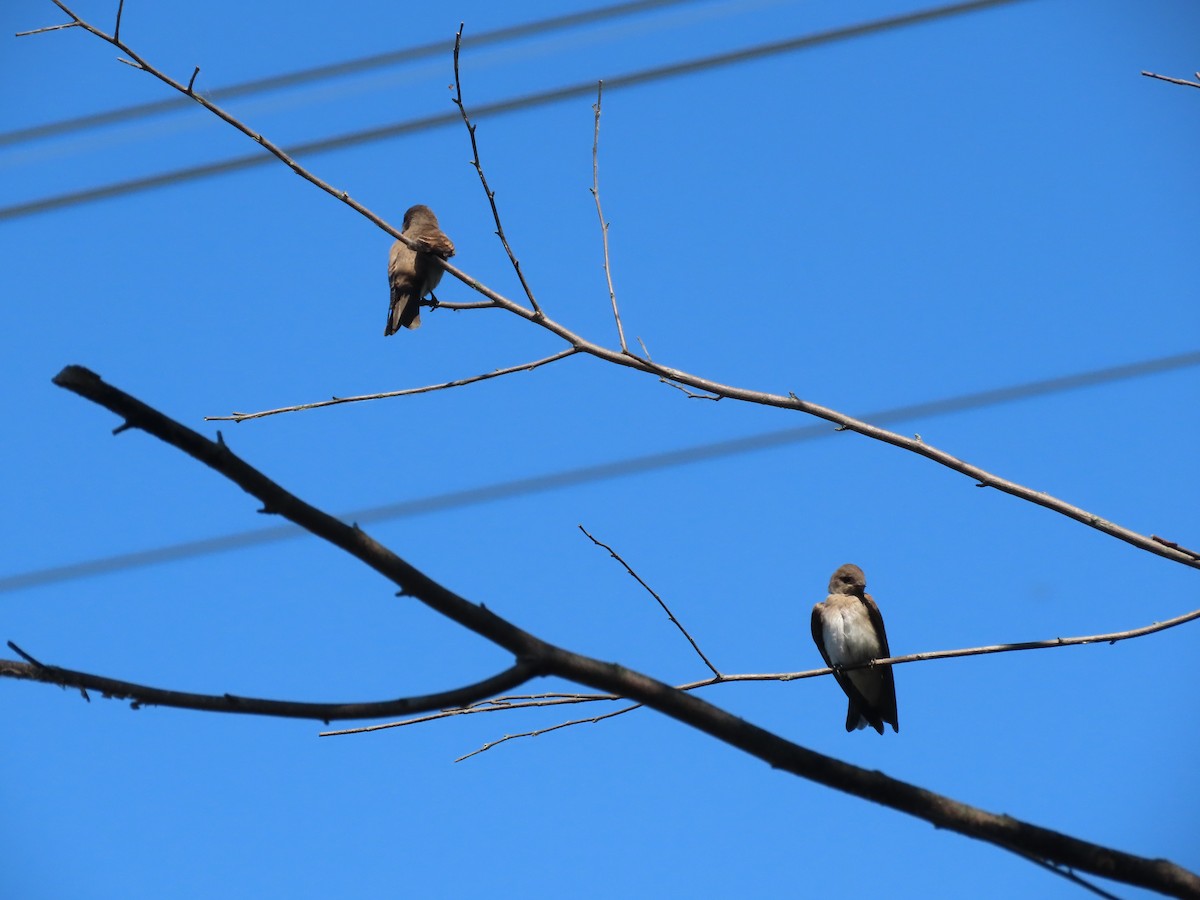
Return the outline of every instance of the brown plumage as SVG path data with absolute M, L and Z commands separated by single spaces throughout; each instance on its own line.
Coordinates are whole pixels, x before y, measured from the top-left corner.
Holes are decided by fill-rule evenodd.
M 402 230 L 404 236 L 428 248 L 422 252 L 414 251 L 399 239 L 392 245 L 389 258 L 390 308 L 384 335 L 391 335 L 403 327 L 416 330 L 420 325 L 420 300 L 433 291 L 441 280 L 443 269 L 429 259 L 431 254 L 447 259 L 455 254 L 453 242 L 440 229 L 437 218 L 430 208 L 424 205 L 414 205 L 405 213 Z
M 884 734 L 884 723 L 888 723 L 898 733 L 898 717 L 893 676 L 891 666 L 877 666 L 842 672 L 839 667 L 891 656 L 881 614 L 873 598 L 865 592 L 865 575 L 857 565 L 847 564 L 836 569 L 829 583 L 829 597 L 813 607 L 811 619 L 812 636 L 826 664 L 833 669 L 835 678 L 847 696 L 849 703 L 845 727 L 848 732 L 869 725 L 880 734 Z

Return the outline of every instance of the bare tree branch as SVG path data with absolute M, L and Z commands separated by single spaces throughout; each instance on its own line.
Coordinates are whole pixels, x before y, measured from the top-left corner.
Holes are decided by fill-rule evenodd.
M 891 665 L 1019 651 L 1040 650 L 1100 643 L 1112 644 L 1169 629 L 1200 618 L 1200 609 L 1163 621 L 1123 631 L 1076 637 L 1058 638 L 939 651 L 927 651 L 885 658 L 841 667 L 843 672 L 880 665 Z M 350 734 L 418 724 L 463 715 L 620 700 L 621 694 L 570 694 L 558 692 L 547 692 L 490 699 L 457 708 L 445 709 L 429 715 L 393 722 L 336 731 L 322 732 L 322 736 Z M 677 690 L 690 691 L 725 683 L 775 681 L 786 682 L 830 675 L 834 670 L 825 668 L 783 673 L 718 674 L 714 677 L 676 685 Z M 589 722 L 593 719 L 582 719 L 578 722 Z M 525 735 L 510 735 L 510 739 Z
M 663 600 L 629 565 L 620 555 L 608 545 L 598 540 L 580 524 L 577 528 L 596 545 L 608 551 L 611 557 L 619 563 L 626 571 L 632 577 L 653 597 L 667 615 L 670 620 L 686 639 L 703 662 L 718 680 L 722 677 L 720 672 L 711 662 L 703 652 L 687 630 L 677 619 Z
M 590 191 L 594 198 L 601 229 L 603 248 L 603 267 L 606 277 L 609 294 L 622 352 L 629 353 L 618 308 L 611 272 L 608 235 L 609 225 L 604 219 L 599 192 L 598 171 L 598 144 L 600 131 L 601 109 L 603 81 L 599 80 L 597 87 L 597 100 L 593 106 L 595 121 L 592 153 L 593 169 L 593 184 Z
M 990 487 L 1053 511 L 1151 553 L 1200 570 L 1200 559 L 1112 522 L 1062 500 L 997 476 L 920 440 L 883 429 L 821 405 L 800 399 L 796 394 L 779 395 L 725 385 L 585 340 L 564 326 L 546 317 L 539 309 L 532 310 L 502 296 L 448 262 L 432 256 L 445 271 L 498 306 L 557 335 L 576 350 L 611 363 L 645 372 L 715 396 L 798 411 L 833 423 L 838 427 L 914 453 L 973 479 L 979 487 Z M 81 19 L 60 0 L 51 1 L 90 33 L 126 52 L 140 67 L 179 92 L 191 97 L 199 104 L 265 148 L 303 178 L 351 207 L 381 229 L 418 251 L 423 249 L 366 207 L 304 169 L 276 145 L 200 95 L 188 93 L 188 88 L 151 66 L 120 41 Z
M 205 421 L 229 421 L 240 422 L 272 415 L 306 409 L 385 398 L 432 392 L 471 384 L 520 371 L 529 371 L 574 355 L 579 352 L 572 347 L 550 356 L 527 363 L 496 370 L 478 375 L 423 387 L 404 389 L 395 391 L 347 397 L 334 397 L 327 400 L 301 405 L 285 407 L 250 413 L 234 412 L 226 416 L 206 416 Z
M 54 383 L 114 412 L 123 421 L 114 432 L 138 428 L 204 463 L 261 501 L 263 512 L 279 514 L 354 556 L 428 607 L 514 654 L 517 665 L 541 674 L 558 676 L 591 688 L 629 698 L 790 773 L 921 818 L 937 826 L 1059 865 L 1181 897 L 1200 897 L 1200 877 L 1168 861 L 1138 857 L 962 803 L 871 770 L 862 769 L 794 744 L 689 694 L 637 672 L 560 648 L 524 631 L 480 604 L 472 603 L 439 584 L 361 531 L 300 500 L 234 454 L 220 437 L 213 442 L 131 396 L 105 383 L 97 374 L 78 366 L 67 366 L 55 378 Z
M 453 101 L 458 108 L 468 132 L 473 153 L 472 164 L 476 171 L 491 207 L 496 228 L 496 233 L 504 248 L 536 316 L 541 316 L 542 312 L 524 275 L 519 262 L 512 250 L 505 233 L 495 200 L 495 192 L 491 190 L 482 167 L 476 139 L 476 125 L 472 124 L 468 116 L 462 97 L 459 62 L 464 23 L 460 22 L 460 26 L 456 34 L 453 53 L 454 83 L 456 93 Z
M 1200 88 L 1200 82 L 1195 82 L 1162 75 L 1143 70 L 1140 75 L 1184 86 L 1189 86 L 1195 88 Z M 1200 80 L 1200 72 L 1196 72 L 1196 77 Z
M 88 690 L 98 691 L 106 699 L 130 700 L 133 709 L 149 706 L 159 706 L 212 712 L 250 714 L 290 718 L 313 719 L 325 722 L 402 715 L 464 704 L 522 684 L 539 675 L 536 665 L 520 662 L 499 673 L 476 683 L 438 693 L 371 702 L 314 703 L 253 698 L 230 694 L 210 695 L 157 688 L 39 663 L 9 640 L 8 646 L 28 661 L 0 660 L 0 676 L 81 689 L 86 700 Z

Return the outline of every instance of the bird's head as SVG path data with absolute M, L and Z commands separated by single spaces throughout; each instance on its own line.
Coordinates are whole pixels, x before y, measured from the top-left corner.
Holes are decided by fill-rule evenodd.
M 422 204 L 418 204 L 409 208 L 404 215 L 402 231 L 408 231 L 414 224 L 423 228 L 431 227 L 438 228 L 438 221 L 436 216 L 428 206 Z
M 830 594 L 840 594 L 861 595 L 865 590 L 865 575 L 859 567 L 853 564 L 846 564 L 839 567 L 832 575 L 828 588 Z

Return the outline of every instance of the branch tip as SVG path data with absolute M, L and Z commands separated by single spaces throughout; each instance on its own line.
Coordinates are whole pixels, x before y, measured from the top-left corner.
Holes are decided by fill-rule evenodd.
M 14 33 L 14 37 L 30 36 L 63 29 L 78 27 L 81 23 L 78 21 L 71 22 L 57 25 L 43 27 L 27 31 Z
M 28 663 L 40 669 L 46 669 L 50 668 L 39 661 L 27 653 L 14 642 L 9 640 L 6 645 L 21 657 Z

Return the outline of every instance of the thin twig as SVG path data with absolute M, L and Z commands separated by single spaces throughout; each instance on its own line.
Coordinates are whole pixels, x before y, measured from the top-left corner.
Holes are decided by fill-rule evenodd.
M 485 744 L 476 750 L 456 758 L 453 762 L 460 762 L 480 754 L 498 745 L 517 738 L 534 737 L 568 727 L 581 724 L 594 724 L 632 711 L 641 708 L 642 704 L 635 704 L 621 709 L 594 717 L 568 721 L 544 728 L 521 733 L 509 734 Z
M 1200 82 L 1195 82 L 1162 75 L 1143 70 L 1140 75 L 1184 86 L 1189 86 L 1195 88 L 1200 88 Z M 1200 72 L 1197 72 L 1195 77 L 1200 78 Z
M 574 355 L 579 352 L 572 347 L 550 356 L 531 362 L 495 370 L 478 375 L 437 384 L 382 393 L 344 397 L 335 397 L 322 401 L 249 413 L 234 412 L 225 416 L 206 416 L 205 421 L 229 421 L 240 422 L 282 413 L 334 405 L 425 393 L 467 385 L 521 371 L 529 371 Z
M 593 184 L 590 191 L 594 198 L 602 233 L 603 251 L 603 266 L 606 277 L 609 294 L 622 352 L 629 353 L 618 308 L 611 272 L 608 234 L 609 224 L 605 221 L 600 200 L 598 177 L 598 144 L 600 129 L 603 80 L 599 80 L 597 87 L 597 99 L 593 107 L 595 119 L 593 149 Z
M 15 37 L 27 36 L 76 27 L 80 27 L 81 22 L 75 21 L 67 23 L 42 27 L 37 29 L 15 33 Z
M 200 66 L 196 65 L 190 78 L 185 92 L 190 96 L 194 96 L 194 83 L 200 71 Z
M 425 715 L 397 721 L 320 732 L 319 737 L 352 735 L 409 726 L 452 717 L 513 710 L 550 707 L 606 700 L 617 700 L 622 698 L 613 695 L 557 694 L 550 693 L 539 695 L 526 695 L 528 699 L 502 703 L 491 700 L 484 700 L 468 705 L 447 708 Z
M 490 309 L 501 308 L 494 301 L 486 300 L 475 302 L 447 302 L 441 301 L 427 303 L 431 308 L 452 310 L 457 311 L 479 309 Z
M 689 399 L 713 401 L 719 401 L 723 396 L 695 392 L 691 390 L 683 385 L 666 378 L 660 377 L 659 381 L 667 386 L 680 391 L 686 395 Z
M 1106 900 L 1122 900 L 1119 897 L 1082 878 L 1069 868 L 1057 864 L 1039 857 L 1011 848 L 1007 848 L 1014 854 L 1061 877 L 1082 888 Z
M 123 11 L 124 0 L 119 0 L 118 8 L 114 30 L 113 37 L 114 42 L 119 41 L 121 22 Z
M 476 171 L 489 202 L 493 215 L 497 234 L 519 279 L 536 317 L 541 317 L 543 313 L 524 275 L 519 261 L 512 250 L 505 233 L 495 200 L 495 192 L 490 189 L 486 176 L 482 167 L 476 139 L 476 126 L 470 122 L 462 97 L 459 60 L 464 23 L 460 22 L 460 26 L 456 35 L 453 56 L 454 79 L 456 92 L 453 101 L 458 108 L 468 132 L 473 153 L 472 164 Z
M 721 394 L 714 395 L 697 393 L 690 390 L 686 387 L 666 377 L 660 376 L 659 382 L 669 387 L 673 388 L 682 392 L 690 399 L 717 401 L 721 399 Z M 652 357 L 644 340 L 639 335 L 637 339 L 646 360 L 652 362 Z
M 566 702 L 582 702 L 589 698 L 603 696 L 578 692 L 545 691 L 536 693 L 499 695 L 483 698 L 455 709 L 484 712 L 491 711 L 500 711 L 515 708 L 517 704 L 525 704 L 531 701 L 537 701 L 536 705 L 556 705 Z
M 26 652 L 13 641 L 9 640 L 6 643 L 8 647 L 24 659 L 30 665 L 40 669 L 46 669 L 50 668 Z
M 657 602 L 671 621 L 686 639 L 706 666 L 718 680 L 722 678 L 721 672 L 710 661 L 687 630 L 678 620 L 657 592 L 646 583 L 613 548 L 595 538 L 581 523 L 577 528 L 596 545 L 608 551 L 611 557 L 619 563 Z

